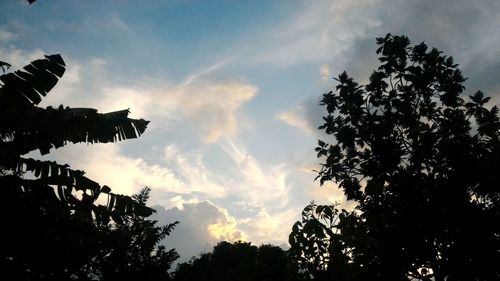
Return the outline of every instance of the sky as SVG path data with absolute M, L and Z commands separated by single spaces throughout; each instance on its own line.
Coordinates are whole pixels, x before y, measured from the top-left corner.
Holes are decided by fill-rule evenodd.
M 421 0 L 409 1 L 387 0 L 262 0 L 248 1 L 226 0 L 151 0 L 143 1 L 121 0 L 80 1 L 74 0 L 39 0 L 30 6 L 25 0 L 0 0 L 0 60 L 12 64 L 17 69 L 45 55 L 60 53 L 67 64 L 67 72 L 39 106 L 93 107 L 104 113 L 129 108 L 133 117 L 152 121 L 141 138 L 113 144 L 69 145 L 44 156 L 35 153 L 30 156 L 67 163 L 74 169 L 85 170 L 89 177 L 112 188 L 113 192 L 132 195 L 147 185 L 152 190 L 149 204 L 158 211 L 154 217 L 161 224 L 181 221 L 173 233 L 163 241 L 167 248 L 176 248 L 184 261 L 197 254 L 208 251 L 219 241 L 249 241 L 256 245 L 270 243 L 287 248 L 288 235 L 294 222 L 300 219 L 301 210 L 312 200 L 320 204 L 340 203 L 343 208 L 352 208 L 334 182 L 321 185 L 314 180 L 320 161 L 315 157 L 314 148 L 318 139 L 332 140 L 317 130 L 326 111 L 319 105 L 321 95 L 336 86 L 332 78 L 345 70 L 360 82 L 365 82 L 377 63 L 375 38 L 389 33 L 408 36 L 414 45 L 423 42 L 454 57 L 466 77 L 467 95 L 482 89 L 495 105 L 500 103 L 500 0 Z

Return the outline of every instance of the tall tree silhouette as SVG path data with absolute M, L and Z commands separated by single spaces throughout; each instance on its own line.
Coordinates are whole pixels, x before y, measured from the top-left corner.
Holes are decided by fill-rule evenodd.
M 465 79 L 452 58 L 434 48 L 429 50 L 425 42 L 411 47 L 408 37 L 389 35 L 377 39 L 380 66 L 371 74 L 369 84 L 360 85 L 344 72 L 338 76 L 335 90 L 324 94 L 321 103 L 328 111 L 320 128 L 333 139 L 318 141 L 317 154 L 323 161 L 317 178 L 320 182 L 335 181 L 349 199 L 358 203 L 354 215 L 360 217 L 350 227 L 366 229 L 363 239 L 371 243 L 369 247 L 343 243 L 351 251 L 346 257 L 357 264 L 362 273 L 369 273 L 371 280 L 408 280 L 412 278 L 425 280 L 500 280 L 500 202 L 500 125 L 497 106 L 487 106 L 489 99 L 479 91 L 466 98 L 460 97 Z M 305 237 L 300 223 L 292 232 L 291 239 L 298 248 L 307 246 L 296 239 Z M 339 239 L 357 238 L 352 231 L 344 230 L 342 225 L 335 225 L 342 237 L 330 236 L 332 244 Z
M 0 205 L 2 215 L 1 228 L 5 235 L 1 243 L 1 265 L 3 274 L 17 279 L 46 280 L 65 279 L 77 276 L 82 279 L 93 270 L 89 266 L 95 258 L 111 249 L 103 240 L 112 233 L 126 233 L 139 224 L 140 218 L 147 224 L 144 219 L 154 211 L 138 199 L 112 193 L 108 186 L 103 186 L 85 176 L 83 171 L 73 170 L 68 166 L 51 161 L 42 161 L 25 157 L 27 153 L 38 149 L 42 155 L 70 143 L 109 143 L 139 137 L 146 129 L 148 121 L 128 118 L 128 110 L 100 114 L 93 108 L 71 108 L 62 106 L 43 108 L 37 106 L 62 76 L 65 71 L 65 63 L 59 54 L 34 61 L 20 70 L 0 75 L 0 183 L 3 200 Z M 0 61 L 0 66 L 4 72 L 10 65 Z M 134 225 L 126 224 L 132 217 Z M 97 204 L 99 197 L 104 203 Z M 146 229 L 154 230 L 150 224 Z

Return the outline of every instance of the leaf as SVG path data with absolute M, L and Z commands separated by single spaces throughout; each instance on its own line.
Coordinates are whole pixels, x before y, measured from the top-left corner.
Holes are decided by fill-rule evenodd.
M 5 71 L 11 67 L 11 65 L 5 62 L 1 61 L 0 62 L 0 67 L 5 74 Z
M 25 109 L 31 107 L 40 103 L 42 97 L 46 96 L 49 91 L 55 86 L 58 80 L 65 73 L 65 65 L 61 55 L 52 55 L 42 59 L 36 60 L 24 67 L 24 71 L 20 70 L 14 72 L 1 75 L 0 78 L 4 85 L 0 88 L 0 109 Z
M 146 206 L 146 205 L 134 202 L 133 205 L 133 209 L 130 210 L 131 214 L 138 216 L 144 217 L 148 217 L 152 215 L 154 211 L 152 208 Z
M 103 185 L 100 191 L 102 193 L 109 193 L 111 192 L 111 188 L 109 186 L 105 185 Z
M 7 121 L 4 126 L 0 126 L 0 133 L 5 133 L 16 131 L 17 133 L 12 140 L 4 143 L 0 143 L 0 151 L 4 150 L 4 153 L 25 154 L 37 149 L 43 154 L 49 153 L 51 148 L 58 148 L 70 143 L 106 143 L 139 137 L 146 129 L 149 121 L 141 119 L 134 119 L 128 118 L 129 110 L 124 110 L 107 113 L 98 113 L 97 110 L 89 108 L 72 108 L 60 106 L 56 109 L 50 107 L 46 109 L 36 107 L 20 110 L 4 110 L 0 111 L 0 118 Z
M 109 201 L 107 205 L 108 211 L 112 211 L 115 208 L 116 196 L 115 194 L 109 194 Z

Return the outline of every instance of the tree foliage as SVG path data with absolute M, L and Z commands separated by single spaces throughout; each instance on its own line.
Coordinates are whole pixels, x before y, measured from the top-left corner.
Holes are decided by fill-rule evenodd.
M 103 241 L 106 243 L 105 248 L 99 249 L 99 255 L 93 258 L 91 263 L 87 266 L 92 275 L 99 276 L 98 280 L 104 281 L 111 280 L 142 280 L 161 281 L 170 280 L 170 276 L 169 271 L 173 262 L 179 257 L 178 253 L 173 249 L 167 251 L 163 245 L 158 245 L 160 241 L 170 234 L 178 223 L 177 221 L 168 225 L 160 226 L 156 226 L 156 221 L 146 219 L 143 215 L 137 214 L 126 216 L 124 221 L 120 224 L 109 226 L 103 236 Z M 144 188 L 137 194 L 132 196 L 133 201 L 145 206 L 149 196 L 150 188 Z
M 212 252 L 202 254 L 198 257 L 192 259 L 188 262 L 179 264 L 173 274 L 173 280 L 178 281 L 194 281 L 200 280 L 215 281 L 234 280 L 249 281 L 253 280 L 257 281 L 286 280 L 307 280 L 304 275 L 299 273 L 296 263 L 291 259 L 287 252 L 279 247 L 271 245 L 262 245 L 258 247 L 242 241 L 233 243 L 227 242 L 221 242 L 214 247 Z
M 365 280 L 371 275 L 367 272 L 363 272 L 363 264 L 367 255 L 360 254 L 360 250 L 369 251 L 372 244 L 369 238 L 366 234 L 367 230 L 365 226 L 361 223 L 358 215 L 354 212 L 349 212 L 344 209 L 339 210 L 336 205 L 318 205 L 312 202 L 302 211 L 302 219 L 294 224 L 289 239 L 291 247 L 289 251 L 292 257 L 298 262 L 300 269 L 314 277 L 314 280 L 328 280 L 335 278 L 334 280 Z M 352 251 L 356 248 L 356 252 Z
M 32 62 L 22 70 L 1 74 L 0 79 L 0 183 L 3 200 L 0 204 L 0 211 L 4 216 L 1 221 L 1 228 L 4 234 L 1 245 L 1 267 L 4 275 L 20 280 L 65 280 L 74 279 L 87 280 L 99 275 L 105 280 L 114 280 L 118 274 L 130 273 L 147 269 L 164 275 L 178 254 L 160 247 L 156 250 L 157 243 L 169 233 L 175 224 L 159 228 L 151 221 L 144 219 L 152 214 L 153 210 L 145 205 L 149 190 L 145 190 L 135 198 L 112 193 L 108 186 L 101 185 L 85 176 L 83 171 L 73 170 L 67 164 L 62 165 L 53 161 L 43 161 L 25 157 L 27 153 L 37 150 L 44 154 L 70 143 L 109 143 L 139 137 L 146 129 L 148 121 L 128 118 L 128 110 L 100 114 L 93 108 L 48 107 L 44 109 L 37 106 L 65 73 L 65 64 L 60 55 L 53 55 Z M 4 72 L 11 66 L 1 61 L 0 66 Z M 122 268 L 119 272 L 111 269 Z
M 424 42 L 411 47 L 408 37 L 389 35 L 377 39 L 379 60 L 382 64 L 371 74 L 368 85 L 360 85 L 344 72 L 335 79 L 338 83 L 334 90 L 324 94 L 321 103 L 328 112 L 319 128 L 332 137 L 330 141 L 318 140 L 317 155 L 323 162 L 317 177 L 322 185 L 326 181 L 335 181 L 350 200 L 357 202 L 355 227 L 367 230 L 354 236 L 371 242 L 370 248 L 344 242 L 350 235 L 349 226 L 323 224 L 319 227 L 339 231 L 327 237 L 331 244 L 342 242 L 343 250 L 352 252 L 346 256 L 358 274 L 369 273 L 371 280 L 408 280 L 415 278 L 422 280 L 500 280 L 500 179 L 498 171 L 500 164 L 500 125 L 497 106 L 486 106 L 490 98 L 479 91 L 466 98 L 461 97 L 465 79 L 452 58 L 434 48 L 429 49 Z M 309 240 L 305 225 L 294 229 L 291 236 Z M 341 223 L 344 212 L 332 210 Z M 329 249 L 318 249 L 325 255 L 336 255 Z M 314 217 L 306 214 L 305 223 L 318 220 Z M 307 242 L 300 242 L 297 247 L 305 249 Z M 313 206 L 320 214 L 325 211 Z M 345 280 L 334 274 L 335 280 Z

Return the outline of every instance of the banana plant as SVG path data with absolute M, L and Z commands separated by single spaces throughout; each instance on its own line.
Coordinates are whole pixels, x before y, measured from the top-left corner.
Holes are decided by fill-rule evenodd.
M 146 129 L 149 121 L 141 119 L 132 119 L 128 117 L 129 109 L 106 113 L 100 113 L 94 108 L 72 108 L 63 106 L 42 108 L 38 106 L 63 75 L 66 69 L 64 61 L 60 55 L 56 54 L 31 62 L 21 70 L 5 73 L 11 64 L 0 62 L 3 73 L 0 77 L 0 153 L 0 168 L 2 172 L 0 184 L 15 188 L 19 192 L 30 192 L 34 189 L 45 189 L 61 203 L 66 208 L 70 208 L 75 214 L 88 219 L 101 218 L 101 223 L 107 224 L 111 218 L 119 224 L 124 216 L 137 213 L 146 216 L 151 214 L 153 210 L 141 204 L 137 204 L 128 196 L 114 194 L 108 186 L 103 186 L 85 176 L 84 171 L 74 170 L 67 165 L 49 161 L 43 161 L 25 157 L 28 153 L 39 150 L 42 155 L 71 143 L 110 143 L 139 137 Z M 105 206 L 100 206 L 95 203 L 102 194 L 108 197 Z M 27 172 L 30 177 L 23 177 Z

